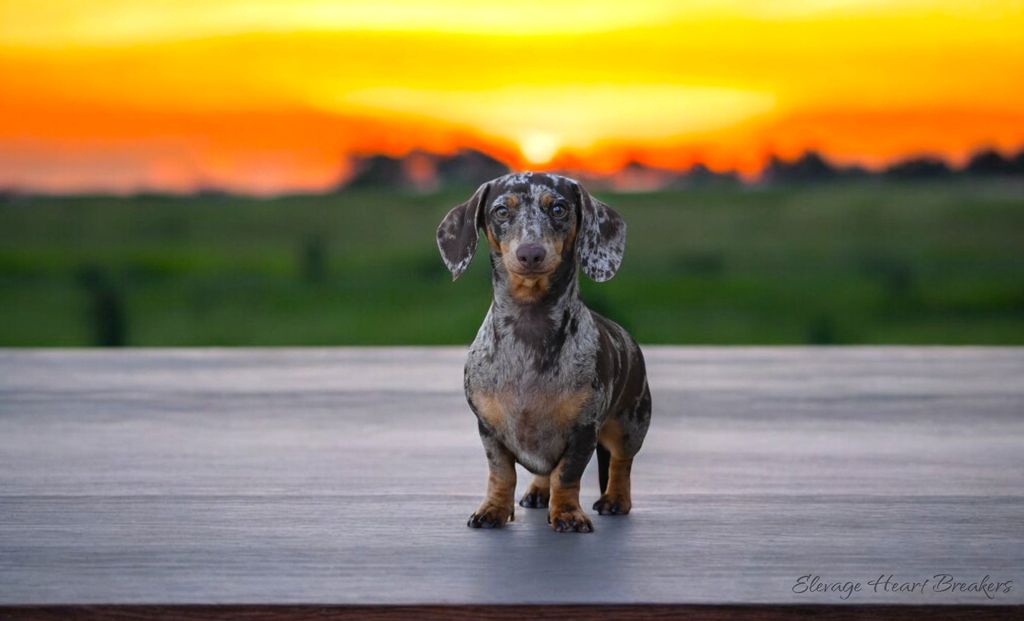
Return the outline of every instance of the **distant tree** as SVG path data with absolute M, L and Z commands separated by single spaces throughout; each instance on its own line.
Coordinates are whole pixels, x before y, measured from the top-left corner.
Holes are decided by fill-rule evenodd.
M 89 302 L 89 317 L 88 321 L 94 345 L 105 347 L 123 347 L 127 341 L 127 322 L 124 298 L 122 294 L 105 271 L 93 265 L 87 265 L 80 268 L 77 275 L 80 284 L 86 292 Z
M 133 195 L 137 199 L 154 202 L 157 201 L 173 201 L 179 199 L 181 195 L 177 195 L 169 191 L 164 191 L 152 189 L 146 189 L 138 192 Z M 197 193 L 192 195 L 195 196 L 200 195 Z
M 481 152 L 471 149 L 464 149 L 452 156 L 445 157 L 419 150 L 411 152 L 403 158 L 396 158 L 384 155 L 376 155 L 358 159 L 354 162 L 355 175 L 343 186 L 349 188 L 383 188 L 426 191 L 436 189 L 437 185 L 453 185 L 476 186 L 510 171 L 507 165 Z
M 359 159 L 354 163 L 355 175 L 344 185 L 348 188 L 403 188 L 408 185 L 403 168 L 402 160 L 384 155 L 375 155 Z
M 19 203 L 29 203 L 29 196 L 21 193 L 13 189 L 3 188 L 0 191 L 0 204 L 9 204 L 13 205 Z
M 1006 175 L 1013 174 L 1014 165 L 1012 160 L 1003 156 L 1001 153 L 993 149 L 987 149 L 977 152 L 972 156 L 964 168 L 964 172 L 968 174 L 989 176 L 990 175 Z
M 719 184 L 732 184 L 737 183 L 739 179 L 737 174 L 733 171 L 728 171 L 719 173 L 712 170 L 702 163 L 697 163 L 685 171 L 675 176 L 669 186 L 672 188 L 682 188 L 700 186 L 705 186 Z
M 439 178 L 438 169 L 441 159 L 438 155 L 419 149 L 414 149 L 405 155 L 401 160 L 403 181 L 406 188 L 417 192 L 426 193 L 436 191 L 439 184 Z
M 837 325 L 835 320 L 830 314 L 822 313 L 813 317 L 807 326 L 805 340 L 808 344 L 817 345 L 832 345 L 840 342 Z
M 835 179 L 839 173 L 828 161 L 815 151 L 808 151 L 794 161 L 786 161 L 776 156 L 772 157 L 762 174 L 762 179 L 769 182 L 790 183 L 810 182 Z
M 1024 148 L 1014 156 L 1010 160 L 1011 171 L 1017 175 L 1024 175 Z
M 301 278 L 307 282 L 312 283 L 322 283 L 326 278 L 328 269 L 326 247 L 323 237 L 319 235 L 310 235 L 303 240 L 300 251 L 299 259 Z
M 860 179 L 871 176 L 873 172 L 864 167 L 856 164 L 844 166 L 837 170 L 837 174 L 841 177 L 849 179 Z
M 610 176 L 609 180 L 613 188 L 619 191 L 636 192 L 641 192 L 659 190 L 669 186 L 678 176 L 675 172 L 660 168 L 653 167 L 637 161 L 631 161 Z
M 477 186 L 494 178 L 504 175 L 510 171 L 508 166 L 488 155 L 473 149 L 465 149 L 452 156 L 441 160 L 438 165 L 438 176 L 442 185 L 462 185 Z
M 891 165 L 883 171 L 885 176 L 900 179 L 930 179 L 948 177 L 952 172 L 949 166 L 944 160 L 933 157 L 922 156 L 902 160 Z
M 689 168 L 682 176 L 684 177 L 689 181 L 695 183 L 703 183 L 713 181 L 718 175 L 704 164 L 702 163 L 696 163 Z
M 584 169 L 558 169 L 550 172 L 577 180 L 580 183 L 590 192 L 596 192 L 613 191 L 615 187 L 613 175 L 604 174 L 591 172 Z
M 232 195 L 225 189 L 212 184 L 203 184 L 192 193 L 192 196 L 197 198 L 212 199 L 218 200 L 228 198 Z

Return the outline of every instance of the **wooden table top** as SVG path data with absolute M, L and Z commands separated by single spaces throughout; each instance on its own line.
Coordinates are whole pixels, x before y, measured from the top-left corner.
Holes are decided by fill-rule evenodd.
M 0 350 L 0 605 L 105 604 L 760 604 L 1024 605 L 1024 348 L 710 348 L 646 347 L 655 410 L 650 434 L 633 467 L 634 511 L 628 517 L 593 516 L 595 534 L 556 534 L 547 527 L 545 511 L 517 508 L 515 523 L 499 531 L 471 530 L 464 524 L 485 490 L 486 466 L 474 421 L 462 395 L 462 348 L 216 349 L 146 350 Z M 861 584 L 859 591 L 799 592 L 803 584 Z M 586 508 L 598 497 L 594 464 L 584 478 L 582 499 Z M 978 592 L 1005 581 L 1013 581 L 1009 592 Z M 942 590 L 942 573 L 961 585 Z M 520 469 L 519 494 L 530 477 Z

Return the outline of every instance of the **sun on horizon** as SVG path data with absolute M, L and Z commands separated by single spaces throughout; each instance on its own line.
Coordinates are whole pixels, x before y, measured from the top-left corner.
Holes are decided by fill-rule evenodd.
M 695 165 L 753 175 L 773 156 L 791 158 L 812 149 L 838 163 L 877 167 L 907 156 L 934 155 L 958 164 L 979 148 L 1015 151 L 1024 145 L 1024 2 L 1017 0 L 825 0 L 814 2 L 717 2 L 526 0 L 513 4 L 447 0 L 426 4 L 409 0 L 330 2 L 318 0 L 130 1 L 0 0 L 0 73 L 5 79 L 0 103 L 0 188 L 55 192 L 163 190 L 186 191 L 212 186 L 253 194 L 327 189 L 347 174 L 351 157 L 372 152 L 396 156 L 419 150 L 445 154 L 472 147 L 519 168 L 570 168 L 607 173 L 632 162 L 680 170 Z

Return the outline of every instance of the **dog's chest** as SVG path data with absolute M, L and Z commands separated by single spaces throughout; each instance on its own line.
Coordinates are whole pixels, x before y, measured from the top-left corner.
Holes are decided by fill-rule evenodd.
M 506 387 L 495 392 L 470 392 L 470 398 L 480 417 L 498 436 L 501 441 L 517 458 L 520 462 L 534 472 L 543 473 L 551 471 L 565 449 L 570 430 L 577 422 L 584 404 L 590 399 L 590 391 L 586 389 L 564 392 L 558 392 L 539 386 L 520 385 Z
M 571 431 L 595 402 L 592 381 L 595 371 L 596 344 L 584 339 L 567 339 L 548 365 L 543 364 L 544 355 L 521 341 L 510 331 L 497 334 L 489 312 L 470 350 L 466 368 L 465 386 L 467 395 L 479 417 L 498 437 L 502 444 L 514 453 L 519 462 L 535 472 L 545 473 L 551 470 L 564 451 Z

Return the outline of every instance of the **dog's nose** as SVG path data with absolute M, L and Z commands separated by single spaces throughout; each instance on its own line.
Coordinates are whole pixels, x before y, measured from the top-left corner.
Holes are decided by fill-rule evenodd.
M 518 247 L 516 255 L 521 264 L 528 269 L 533 269 L 539 266 L 544 260 L 546 256 L 546 250 L 541 244 L 526 244 Z

